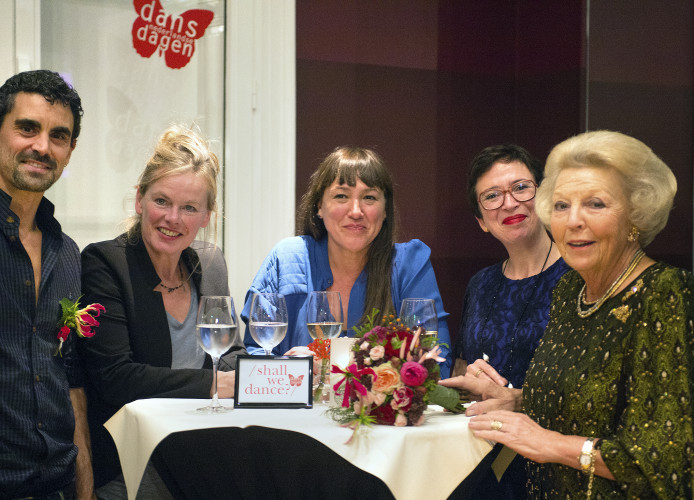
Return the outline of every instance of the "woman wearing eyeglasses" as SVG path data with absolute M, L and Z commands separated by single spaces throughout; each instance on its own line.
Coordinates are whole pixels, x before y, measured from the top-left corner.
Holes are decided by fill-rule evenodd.
M 515 145 L 499 145 L 485 148 L 473 159 L 468 179 L 468 200 L 480 227 L 501 242 L 508 253 L 508 259 L 477 272 L 468 284 L 463 307 L 463 316 L 455 347 L 456 365 L 466 365 L 467 376 L 489 377 L 501 385 L 511 384 L 518 389 L 522 386 L 530 361 L 548 323 L 552 289 L 568 268 L 534 210 L 535 192 L 543 177 L 542 165 L 524 149 Z M 524 469 L 518 458 L 502 478 L 502 484 L 490 479 L 480 491 L 503 498 L 525 498 Z M 468 409 L 468 415 L 476 414 L 476 405 L 492 404 L 483 402 L 474 404 Z M 456 387 L 455 378 L 442 383 Z M 503 378 L 499 378 L 491 368 L 495 369 Z

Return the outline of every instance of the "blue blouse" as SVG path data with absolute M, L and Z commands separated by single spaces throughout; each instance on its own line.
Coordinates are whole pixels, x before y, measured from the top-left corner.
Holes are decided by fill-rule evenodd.
M 463 313 L 460 331 L 456 341 L 456 357 L 462 358 L 471 363 L 487 354 L 490 364 L 517 388 L 521 387 L 534 352 L 543 334 L 549 318 L 549 308 L 553 289 L 558 281 L 570 268 L 561 258 L 538 275 L 518 280 L 510 280 L 503 275 L 501 262 L 483 269 L 473 276 L 468 285 L 463 306 Z
M 308 294 L 315 290 L 325 290 L 333 284 L 333 278 L 329 263 L 326 237 L 318 241 L 309 236 L 298 236 L 281 240 L 267 256 L 246 295 L 244 308 L 241 317 L 247 326 L 253 293 L 280 293 L 285 295 L 289 316 L 289 327 L 285 338 L 272 352 L 276 354 L 283 353 L 295 346 L 304 346 L 312 341 L 306 326 L 306 305 Z M 448 313 L 444 311 L 433 268 L 431 264 L 429 247 L 417 239 L 408 242 L 395 244 L 391 285 L 391 293 L 395 310 L 399 311 L 402 300 L 409 297 L 434 298 L 439 319 L 438 340 L 450 346 L 450 337 L 447 324 Z M 354 333 L 352 329 L 363 315 L 367 281 L 366 271 L 364 269 L 354 284 L 350 293 L 346 326 L 347 332 L 350 336 Z M 255 343 L 246 327 L 245 343 L 250 354 L 260 354 L 264 351 Z M 451 362 L 450 349 L 444 349 L 445 363 L 441 364 L 441 378 L 449 377 Z

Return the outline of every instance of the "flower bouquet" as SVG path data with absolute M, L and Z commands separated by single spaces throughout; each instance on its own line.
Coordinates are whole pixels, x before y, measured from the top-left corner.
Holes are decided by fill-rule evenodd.
M 438 362 L 445 360 L 440 357 L 440 347 L 435 344 L 436 338 L 424 336 L 421 328 L 414 331 L 406 327 L 394 315 L 385 316 L 379 325 L 373 326 L 379 311 L 375 310 L 367 318 L 366 324 L 356 330 L 355 341 L 353 347 L 354 363 L 345 368 L 332 365 L 332 372 L 345 375 L 334 387 L 335 391 L 344 385 L 344 395 L 341 406 L 330 410 L 331 415 L 336 421 L 357 431 L 362 424 L 377 424 L 401 426 L 423 424 L 424 412 L 428 404 L 437 404 L 455 412 L 464 411 L 458 391 L 438 385 L 440 374 Z

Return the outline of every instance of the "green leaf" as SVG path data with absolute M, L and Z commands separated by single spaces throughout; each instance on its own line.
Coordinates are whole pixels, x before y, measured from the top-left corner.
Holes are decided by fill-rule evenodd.
M 363 338 L 364 335 L 373 329 L 375 320 L 379 312 L 378 308 L 373 308 L 371 314 L 366 316 L 367 320 L 364 324 L 358 327 L 354 326 L 352 327 L 355 332 L 355 338 Z
M 435 387 L 427 392 L 428 403 L 439 405 L 451 411 L 459 411 L 460 397 L 459 392 L 452 388 L 442 386 L 437 384 Z

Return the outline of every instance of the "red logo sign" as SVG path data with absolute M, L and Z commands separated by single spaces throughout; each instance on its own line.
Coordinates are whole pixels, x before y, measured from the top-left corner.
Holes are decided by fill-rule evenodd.
M 214 16 L 213 11 L 198 9 L 189 10 L 178 16 L 166 15 L 159 0 L 133 0 L 138 17 L 133 24 L 132 31 L 133 47 L 143 57 L 148 58 L 157 50 L 159 57 L 163 54 L 168 68 L 179 69 L 187 65 L 195 51 L 195 40 L 200 39 L 211 22 Z

